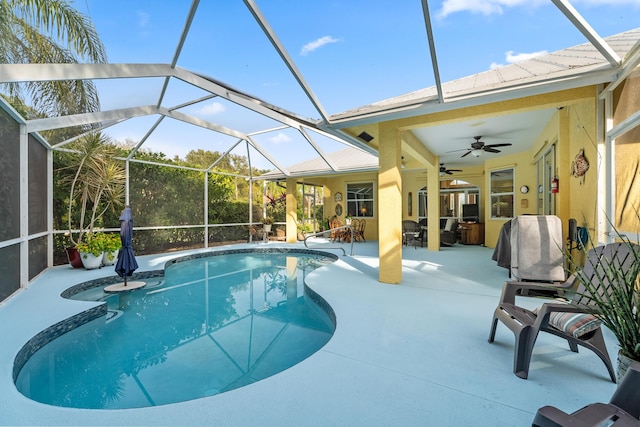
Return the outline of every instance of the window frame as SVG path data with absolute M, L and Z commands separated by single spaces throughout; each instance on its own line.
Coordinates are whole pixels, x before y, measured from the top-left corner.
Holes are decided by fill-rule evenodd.
M 376 206 L 375 203 L 376 189 L 374 181 L 365 181 L 361 182 L 354 182 L 346 183 L 345 194 L 345 216 L 350 216 L 354 218 L 367 218 L 372 219 L 375 215 Z M 357 193 L 357 186 L 360 186 L 360 189 L 370 187 L 371 191 L 371 197 L 367 198 L 353 198 L 352 195 Z M 363 215 L 362 213 L 362 208 L 367 209 Z M 350 207 L 354 207 L 353 211 Z M 362 204 L 366 204 L 363 207 Z
M 491 171 L 489 177 L 489 203 L 490 219 L 495 220 L 493 219 L 501 220 L 514 218 L 515 212 L 515 167 L 511 166 L 509 167 L 505 167 Z M 494 182 L 494 174 L 503 173 L 506 172 L 511 172 L 511 191 L 495 191 Z M 511 197 L 511 210 L 510 215 L 502 215 L 498 216 L 494 215 L 494 198 L 497 203 L 504 203 L 501 199 L 505 197 Z

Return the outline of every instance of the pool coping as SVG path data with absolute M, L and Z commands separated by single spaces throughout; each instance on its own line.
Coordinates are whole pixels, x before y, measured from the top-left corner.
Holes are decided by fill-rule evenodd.
M 608 380 L 600 360 L 589 352 L 572 353 L 557 343 L 555 337 L 539 336 L 528 380 L 518 379 L 511 371 L 513 336 L 504 328 L 498 328 L 495 344 L 487 344 L 489 321 L 507 274 L 490 260 L 491 250 L 487 248 L 462 246 L 434 252 L 412 248 L 403 248 L 403 282 L 399 285 L 386 285 L 378 282 L 379 264 L 377 241 L 356 245 L 356 257 L 344 257 L 313 272 L 306 277 L 308 286 L 323 297 L 336 312 L 337 326 L 334 335 L 324 347 L 300 363 L 278 374 L 245 387 L 209 397 L 167 405 L 135 409 L 88 410 L 56 407 L 31 401 L 18 392 L 12 380 L 13 359 L 26 340 L 51 324 L 97 305 L 89 302 L 62 299 L 59 294 L 71 284 L 112 275 L 110 271 L 74 270 L 67 266 L 55 267 L 36 279 L 30 286 L 0 305 L 0 324 L 12 326 L 4 329 L 0 357 L 0 425 L 159 425 L 286 426 L 453 425 L 477 425 L 496 426 L 529 425 L 537 408 L 549 404 L 570 412 L 595 401 L 608 401 L 616 386 Z M 215 250 L 211 249 L 138 257 L 139 272 L 157 270 L 169 260 L 185 255 Z M 604 331 L 610 353 L 616 352 L 616 343 L 611 334 Z M 451 321 L 450 302 L 456 301 L 458 322 Z M 266 245 L 296 246 L 274 242 Z M 256 247 L 246 243 L 235 248 Z

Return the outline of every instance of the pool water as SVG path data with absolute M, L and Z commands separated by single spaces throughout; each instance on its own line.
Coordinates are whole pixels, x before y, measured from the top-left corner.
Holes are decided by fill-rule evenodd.
M 243 253 L 207 257 L 176 263 L 167 268 L 164 277 L 148 279 L 146 288 L 123 294 L 105 294 L 100 287 L 77 294 L 74 299 L 107 301 L 109 311 L 108 316 L 94 320 L 63 335 L 42 347 L 25 364 L 18 375 L 16 386 L 23 395 L 39 402 L 63 407 L 118 409 L 161 405 L 210 396 L 247 385 L 273 375 L 295 365 L 320 349 L 332 337 L 334 325 L 328 314 L 306 294 L 303 282 L 309 271 L 331 262 L 333 258 L 303 253 Z

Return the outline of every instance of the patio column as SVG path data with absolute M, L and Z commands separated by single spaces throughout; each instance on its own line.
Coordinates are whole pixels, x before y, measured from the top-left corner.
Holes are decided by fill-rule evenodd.
M 296 194 L 297 184 L 296 179 L 288 178 L 286 181 L 286 243 L 293 243 L 297 242 L 297 201 Z
M 428 220 L 427 225 L 428 229 L 427 232 L 428 240 L 427 245 L 429 250 L 434 251 L 439 251 L 440 247 L 440 188 L 439 165 L 439 157 L 436 157 L 436 162 L 432 165 L 427 165 L 427 212 Z
M 378 224 L 380 268 L 379 273 L 379 281 L 383 283 L 394 284 L 400 283 L 402 279 L 402 185 L 401 162 L 401 143 L 398 133 L 395 128 L 381 123 L 379 131 L 379 161 L 377 206 L 379 219 Z

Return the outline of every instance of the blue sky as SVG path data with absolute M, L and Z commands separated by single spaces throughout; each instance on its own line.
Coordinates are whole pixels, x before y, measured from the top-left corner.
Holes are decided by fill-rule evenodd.
M 257 4 L 318 99 L 329 115 L 434 85 L 434 80 L 420 0 L 331 0 L 316 2 L 293 0 L 255 0 Z M 549 0 L 446 0 L 429 2 L 441 79 L 446 82 L 541 53 L 555 51 L 587 41 Z M 177 65 L 207 75 L 274 104 L 314 119 L 320 117 L 270 44 L 241 0 L 202 0 Z M 76 7 L 91 16 L 106 47 L 109 61 L 113 63 L 168 63 L 172 60 L 191 2 L 186 0 L 161 2 L 154 0 L 83 0 L 75 3 Z M 640 26 L 640 0 L 575 0 L 571 3 L 602 37 Z M 229 139 L 165 120 L 145 145 L 173 156 L 183 156 L 191 148 L 202 147 L 222 151 L 228 149 Z M 140 104 L 156 104 L 162 81 L 140 79 L 133 82 L 98 82 L 103 108 L 108 109 Z M 213 99 L 190 108 L 189 113 L 246 132 L 271 126 L 266 119 L 254 117 L 228 103 Z M 260 142 L 278 155 L 284 165 L 315 155 L 296 141 L 297 135 L 277 132 L 263 137 Z M 141 139 L 156 119 L 131 120 L 108 131 L 117 139 Z M 200 94 L 184 84 L 169 89 L 165 105 L 175 105 Z M 328 141 L 321 141 L 327 152 L 340 148 Z M 270 167 L 264 162 L 256 160 L 256 167 Z

